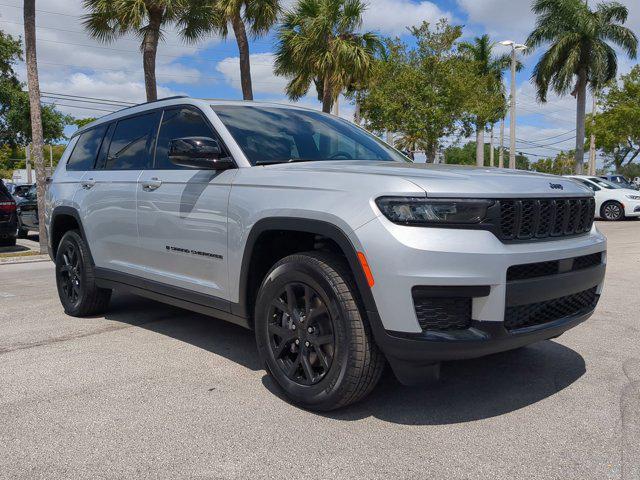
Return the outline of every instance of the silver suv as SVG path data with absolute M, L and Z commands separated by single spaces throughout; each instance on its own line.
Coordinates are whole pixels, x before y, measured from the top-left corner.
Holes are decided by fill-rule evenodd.
M 506 170 L 415 164 L 374 136 L 347 121 L 307 109 L 283 105 L 202 100 L 180 97 L 140 105 L 108 115 L 78 131 L 72 138 L 46 192 L 47 233 L 60 299 L 68 315 L 93 315 L 107 309 L 112 290 L 123 290 L 227 320 L 254 330 L 259 354 L 271 375 L 292 401 L 310 409 L 329 410 L 360 400 L 374 388 L 387 362 L 402 383 L 413 384 L 438 375 L 440 361 L 471 358 L 511 349 L 558 336 L 587 319 L 594 310 L 602 288 L 606 258 L 606 238 L 594 227 L 594 193 L 570 179 Z

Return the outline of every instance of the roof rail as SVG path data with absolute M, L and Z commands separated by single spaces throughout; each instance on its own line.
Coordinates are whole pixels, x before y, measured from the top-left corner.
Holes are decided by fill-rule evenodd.
M 118 113 L 123 111 L 129 109 L 157 102 L 168 100 L 183 98 L 189 98 L 189 96 L 187 95 L 175 95 L 177 96 L 172 96 L 158 99 L 150 101 L 140 103 L 123 108 L 112 113 Z

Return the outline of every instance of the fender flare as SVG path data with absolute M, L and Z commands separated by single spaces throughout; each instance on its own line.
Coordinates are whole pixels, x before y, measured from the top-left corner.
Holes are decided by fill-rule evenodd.
M 248 235 L 243 254 L 240 274 L 239 295 L 239 303 L 232 306 L 233 313 L 241 316 L 248 317 L 248 282 L 250 270 L 250 264 L 256 241 L 262 233 L 272 230 L 286 230 L 317 234 L 330 239 L 338 245 L 344 254 L 355 279 L 357 289 L 366 310 L 367 315 L 371 323 L 379 322 L 378 312 L 374 298 L 357 256 L 357 250 L 342 229 L 331 223 L 319 220 L 296 217 L 273 217 L 260 220 L 255 223 Z
M 62 205 L 64 206 L 58 206 L 54 208 L 51 214 L 49 233 L 48 246 L 49 254 L 53 261 L 55 261 L 55 254 L 53 242 L 54 234 L 54 226 L 56 222 L 56 218 L 60 216 L 68 216 L 73 217 L 78 225 L 82 238 L 85 239 L 89 253 L 91 264 L 95 266 L 95 265 L 83 226 L 78 210 L 72 207 Z

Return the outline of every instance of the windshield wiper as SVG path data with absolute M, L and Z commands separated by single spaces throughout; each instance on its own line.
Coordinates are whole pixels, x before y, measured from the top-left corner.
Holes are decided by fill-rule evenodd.
M 289 158 L 291 159 L 283 160 L 260 160 L 256 161 L 255 165 L 266 165 L 286 163 L 305 162 L 316 161 L 319 159 L 303 158 Z

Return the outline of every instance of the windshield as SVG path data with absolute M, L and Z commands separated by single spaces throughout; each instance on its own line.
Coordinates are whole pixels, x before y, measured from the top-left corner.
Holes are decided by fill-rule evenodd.
M 317 112 L 291 108 L 266 107 L 249 105 L 214 105 L 212 108 L 237 142 L 252 165 L 261 165 L 301 161 L 345 160 L 407 161 L 407 159 L 372 135 L 345 120 Z
M 603 179 L 594 177 L 589 177 L 589 180 L 595 183 L 599 186 L 606 189 L 621 189 L 625 188 L 625 187 Z

